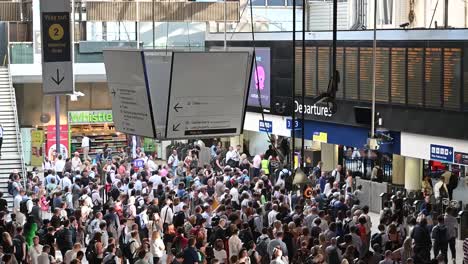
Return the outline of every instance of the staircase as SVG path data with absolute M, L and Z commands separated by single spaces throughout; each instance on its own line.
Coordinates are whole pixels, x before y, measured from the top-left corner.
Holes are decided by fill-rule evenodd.
M 15 90 L 12 84 L 11 78 L 8 67 L 0 67 L 0 123 L 3 127 L 4 131 L 3 140 L 3 144 L 1 149 L 0 166 L 0 191 L 4 193 L 4 198 L 8 201 L 10 209 L 12 207 L 13 197 L 8 194 L 7 188 L 9 176 L 12 171 L 15 170 L 22 173 L 25 178 L 25 168 L 23 160 L 21 144 L 21 138 L 18 120 L 18 116 L 17 112 Z

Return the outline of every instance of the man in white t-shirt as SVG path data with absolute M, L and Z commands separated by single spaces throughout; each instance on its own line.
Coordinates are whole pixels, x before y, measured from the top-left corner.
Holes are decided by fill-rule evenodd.
M 63 159 L 61 155 L 59 155 L 57 160 L 55 162 L 55 170 L 57 174 L 61 179 L 63 175 L 63 172 L 65 165 L 66 162 Z
M 253 163 L 254 173 L 253 177 L 258 177 L 260 175 L 261 163 L 262 158 L 261 155 L 258 154 L 254 156 Z
M 175 171 L 179 163 L 178 155 L 177 154 L 177 150 L 173 150 L 171 155 L 169 156 L 167 164 L 171 167 L 173 171 Z
M 344 179 L 342 179 L 342 167 L 341 165 L 337 165 L 335 169 L 332 171 L 331 176 L 335 178 L 335 182 L 341 184 L 339 183 L 344 182 Z
M 89 155 L 90 143 L 90 139 L 86 136 L 84 135 L 82 139 L 81 145 L 83 156 L 84 154 L 84 161 L 89 160 Z

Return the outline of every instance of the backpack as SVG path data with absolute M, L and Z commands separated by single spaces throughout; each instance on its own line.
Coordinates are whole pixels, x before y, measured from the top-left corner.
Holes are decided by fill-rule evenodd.
M 7 186 L 8 192 L 11 196 L 12 195 L 14 194 L 14 188 L 15 190 L 13 183 L 13 181 L 9 181 L 8 184 L 8 188 Z
M 347 219 L 346 218 L 343 226 L 343 230 L 344 234 L 349 234 L 350 232 L 350 223 L 352 222 L 352 218 L 351 220 Z
M 439 188 L 440 196 L 440 197 L 444 198 L 448 198 L 449 197 L 445 187 L 447 186 L 444 184 Z
M 438 245 L 448 244 L 448 239 L 447 228 L 440 228 L 439 224 L 434 227 L 434 231 L 433 238 L 435 241 L 435 243 L 440 244 Z
M 59 249 L 64 245 L 65 245 L 64 234 L 64 229 L 62 229 L 56 233 L 56 244 L 58 245 Z
M 255 255 L 256 251 L 255 250 L 251 250 L 253 251 L 249 254 L 250 263 L 253 264 L 260 264 L 257 262 L 257 258 L 256 260 Z
M 178 227 L 183 226 L 185 219 L 185 213 L 182 211 L 177 212 L 174 216 L 173 219 L 173 221 L 174 227 Z
M 143 210 L 144 202 L 144 198 L 140 196 L 138 196 L 135 201 L 136 211 L 137 214 L 140 214 Z M 143 201 L 143 205 L 142 203 Z
M 261 239 L 260 238 L 259 236 L 257 243 L 257 245 L 256 249 L 259 255 L 263 256 L 267 256 L 268 254 L 268 245 L 270 241 L 271 240 L 267 237 L 265 237 Z
M 96 259 L 97 255 L 96 249 L 95 246 L 95 241 L 93 238 L 89 243 L 87 247 L 86 248 L 85 255 L 87 260 L 92 263 Z
M 136 240 L 131 240 L 124 245 L 123 250 L 123 256 L 130 261 L 131 264 L 132 262 L 132 261 L 136 252 L 131 252 L 131 244 L 136 242 L 134 241 Z
M 16 258 L 20 260 L 22 259 L 24 255 L 23 248 L 23 243 L 20 239 L 16 238 L 14 238 L 12 242 L 15 249 L 15 254 Z
M 25 199 L 21 201 L 20 204 L 20 212 L 25 215 L 27 216 L 28 214 L 27 201 L 28 203 L 29 199 Z
M 371 244 L 370 244 L 372 248 L 375 244 L 378 244 L 382 249 L 382 234 L 380 233 L 374 233 L 371 238 Z
M 329 253 L 328 251 L 328 259 L 327 263 L 330 264 L 339 264 L 341 263 L 339 257 L 338 253 L 336 248 L 332 249 Z

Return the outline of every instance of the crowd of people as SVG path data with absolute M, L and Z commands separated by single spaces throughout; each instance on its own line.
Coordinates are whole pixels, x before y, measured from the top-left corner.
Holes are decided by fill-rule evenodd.
M 419 215 L 405 215 L 403 208 L 403 195 L 399 193 L 385 205 L 378 223 L 373 223 L 367 205 L 360 204 L 361 186 L 356 187 L 352 173 L 337 165 L 333 171 L 325 171 L 321 162 L 308 174 L 308 183 L 298 191 L 293 191 L 291 172 L 273 146 L 263 153 L 250 158 L 241 152 L 241 146 L 225 148 L 216 141 L 211 148 L 211 162 L 204 164 L 197 162 L 200 149 L 194 146 L 185 153 L 173 151 L 164 164 L 159 164 L 154 158 L 138 149 L 132 154 L 122 151 L 103 159 L 83 160 L 78 152 L 68 159 L 44 160 L 43 174 L 35 170 L 28 174 L 25 182 L 18 172 L 12 172 L 7 192 L 14 197 L 13 210 L 9 212 L 5 199 L 0 197 L 0 232 L 2 237 L 0 251 L 2 263 L 28 263 L 37 264 L 60 263 L 105 263 L 156 264 L 161 263 L 184 264 L 258 264 L 317 263 L 340 264 L 351 263 L 386 264 L 401 263 L 405 264 L 446 263 L 455 262 L 456 220 L 450 207 L 443 215 L 433 216 L 427 213 L 431 203 L 427 201 Z M 378 232 L 372 233 L 372 225 L 378 225 Z

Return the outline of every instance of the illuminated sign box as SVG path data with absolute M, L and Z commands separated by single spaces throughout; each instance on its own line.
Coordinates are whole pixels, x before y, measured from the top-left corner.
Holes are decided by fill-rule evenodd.
M 87 124 L 98 124 L 111 123 L 113 122 L 113 118 L 112 111 L 110 110 L 98 110 L 94 111 L 70 111 L 68 114 L 68 121 L 70 125 Z

